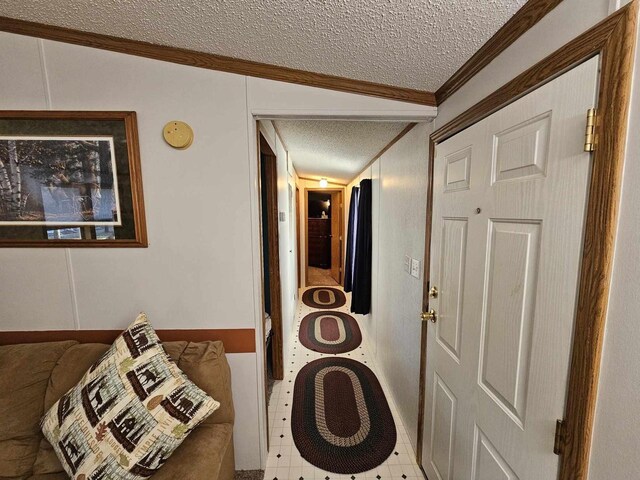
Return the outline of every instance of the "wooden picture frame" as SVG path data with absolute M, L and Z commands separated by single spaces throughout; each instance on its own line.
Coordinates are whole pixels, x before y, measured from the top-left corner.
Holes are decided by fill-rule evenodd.
M 0 247 L 148 247 L 142 185 L 136 113 L 123 111 L 0 111 Z

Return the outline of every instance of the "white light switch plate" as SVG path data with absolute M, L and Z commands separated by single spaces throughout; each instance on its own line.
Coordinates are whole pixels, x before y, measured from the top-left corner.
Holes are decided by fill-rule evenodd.
M 410 273 L 411 271 L 411 258 L 407 255 L 405 255 L 404 258 L 404 270 L 406 273 Z
M 420 278 L 420 261 L 416 259 L 411 259 L 411 275 L 416 278 Z

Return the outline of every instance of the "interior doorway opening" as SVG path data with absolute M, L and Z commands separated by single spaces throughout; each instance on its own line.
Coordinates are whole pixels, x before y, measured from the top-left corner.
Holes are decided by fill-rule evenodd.
M 265 345 L 264 352 L 265 397 L 268 404 L 274 382 L 283 378 L 283 342 L 282 319 L 280 266 L 278 228 L 277 169 L 276 156 L 264 137 L 260 133 L 259 148 L 260 193 L 261 217 L 262 256 L 263 310 L 263 328 Z
M 307 259 L 308 233 L 308 191 L 318 191 L 332 194 L 331 209 L 324 212 L 334 224 L 331 235 L 331 260 L 334 277 L 339 285 L 344 285 L 347 236 L 346 214 L 353 188 L 374 173 L 373 163 L 409 130 L 407 122 L 412 119 L 427 121 L 431 114 L 421 114 L 408 118 L 361 118 L 354 113 L 322 118 L 265 118 L 263 111 L 259 116 L 252 112 L 249 128 L 254 132 L 252 171 L 252 200 L 254 216 L 252 238 L 254 249 L 254 296 L 256 315 L 256 343 L 260 389 L 265 398 L 259 402 L 260 416 L 261 454 L 264 461 L 268 452 L 281 443 L 279 433 L 275 436 L 283 418 L 290 418 L 281 415 L 282 389 L 289 386 L 287 380 L 278 380 L 275 374 L 277 360 L 283 358 L 287 368 L 283 373 L 290 375 L 290 364 L 301 354 L 295 347 L 299 332 L 299 325 L 296 320 L 300 311 L 300 299 L 308 285 Z M 274 276 L 269 273 L 279 271 L 280 286 L 280 322 L 271 311 L 271 330 L 266 322 L 265 298 L 278 299 L 272 288 Z M 278 233 L 263 230 L 263 217 L 266 224 L 277 225 Z M 262 176 L 270 168 L 274 168 L 270 180 Z M 279 269 L 269 262 L 278 255 Z M 270 399 L 268 386 L 273 378 L 274 382 Z M 265 257 L 269 261 L 267 265 L 262 264 Z M 268 160 L 261 154 L 266 152 Z M 267 207 L 263 213 L 263 204 Z
M 344 220 L 343 189 L 307 189 L 305 198 L 306 248 L 306 286 L 338 286 L 343 284 L 343 254 Z

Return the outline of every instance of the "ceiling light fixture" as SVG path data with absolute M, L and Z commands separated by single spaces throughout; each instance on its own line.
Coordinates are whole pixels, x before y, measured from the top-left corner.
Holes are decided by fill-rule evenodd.
M 323 178 L 319 181 L 320 187 L 325 188 L 328 186 L 328 182 L 326 178 Z

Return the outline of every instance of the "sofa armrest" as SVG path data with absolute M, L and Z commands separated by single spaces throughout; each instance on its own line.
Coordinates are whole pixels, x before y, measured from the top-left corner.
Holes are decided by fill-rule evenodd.
M 202 424 L 194 429 L 156 474 L 151 478 L 158 480 L 182 479 L 187 480 L 233 480 L 234 463 L 233 452 L 233 425 L 229 423 L 218 423 L 216 424 Z

